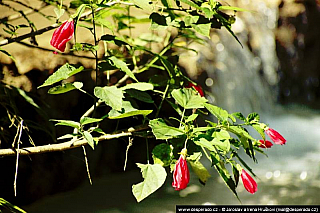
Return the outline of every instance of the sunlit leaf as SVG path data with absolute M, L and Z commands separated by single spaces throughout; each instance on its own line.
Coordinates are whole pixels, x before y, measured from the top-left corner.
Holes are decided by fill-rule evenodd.
M 124 90 L 131 89 L 135 89 L 141 91 L 145 91 L 152 90 L 154 89 L 153 84 L 144 82 L 137 82 L 139 83 L 135 83 L 127 84 L 127 85 L 120 88 L 120 89 Z
M 59 122 L 54 125 L 58 126 L 57 125 L 69 126 L 75 128 L 80 129 L 80 123 L 78 122 L 67 120 L 61 120 L 49 119 L 52 121 Z
M 132 72 L 128 67 L 126 63 L 123 61 L 119 59 L 114 56 L 112 56 L 107 59 L 113 63 L 111 64 L 118 68 L 122 71 L 124 72 L 131 78 L 138 82 L 138 81 Z
M 95 87 L 94 91 L 94 95 L 99 98 L 112 108 L 116 110 L 121 111 L 122 107 L 123 91 L 115 86 L 106 86 L 104 87 Z
M 172 138 L 176 136 L 183 135 L 184 133 L 185 132 L 177 128 L 170 126 L 167 125 L 163 119 L 159 118 L 158 119 L 154 119 L 149 122 L 149 125 L 152 129 L 153 134 L 154 134 L 157 139 L 168 139 Z
M 140 183 L 136 184 L 132 186 L 132 191 L 138 203 L 144 199 L 154 192 L 164 184 L 167 174 L 165 170 L 161 165 L 157 164 L 152 164 L 154 165 L 148 164 L 141 164 L 137 163 L 137 165 L 141 170 L 144 181 Z
M 94 150 L 95 145 L 94 140 L 92 136 L 89 132 L 85 131 L 84 130 L 83 135 L 84 137 L 88 143 L 92 148 Z
M 207 102 L 207 99 L 204 98 L 199 95 L 191 88 L 185 88 L 181 89 L 174 89 L 171 94 L 178 104 L 182 106 L 182 107 L 186 109 L 203 108 L 205 103 Z
M 228 115 L 229 115 L 227 111 L 222 109 L 222 108 L 219 107 L 214 105 L 205 103 L 204 105 L 207 110 L 216 117 L 220 120 L 223 121 L 227 121 L 228 117 Z
M 190 163 L 191 167 L 194 172 L 198 177 L 200 179 L 201 183 L 205 184 L 207 181 L 211 176 L 208 171 L 203 165 L 200 161 L 196 160 L 198 161 L 187 161 Z
M 96 123 L 102 121 L 103 119 L 92 118 L 88 117 L 84 117 L 80 120 L 80 124 L 83 125 L 94 123 Z
M 80 68 L 76 68 L 72 66 L 67 63 L 61 67 L 54 73 L 50 76 L 49 77 L 42 85 L 37 88 L 40 88 L 46 86 L 48 86 L 58 82 L 66 79 L 73 75 L 74 75 L 80 72 L 84 69 L 82 66 Z

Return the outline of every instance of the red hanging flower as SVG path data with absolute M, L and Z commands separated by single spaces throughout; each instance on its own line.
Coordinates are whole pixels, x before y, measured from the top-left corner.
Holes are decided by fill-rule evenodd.
M 261 148 L 271 148 L 273 146 L 272 142 L 271 142 L 267 140 L 259 140 L 260 143 L 262 143 L 258 146 Z
M 178 161 L 176 162 L 175 167 L 173 174 L 173 180 L 172 185 L 175 189 L 176 190 L 181 190 L 186 188 L 188 184 L 190 179 L 190 175 L 186 159 L 186 154 L 187 150 L 185 149 L 184 148 L 181 152 L 181 154 Z
M 189 83 L 184 87 L 189 88 L 193 87 L 198 93 L 199 93 L 201 97 L 204 97 L 204 93 L 201 86 L 199 85 L 195 85 L 191 82 L 187 82 Z
M 254 194 L 257 190 L 257 184 L 253 178 L 243 169 L 242 168 L 241 177 L 242 181 L 245 188 L 249 193 Z
M 66 21 L 53 32 L 52 38 L 50 42 L 51 45 L 62 52 L 64 52 L 66 47 L 66 43 L 72 38 L 74 31 L 74 22 L 73 20 L 70 20 Z
M 267 127 L 269 128 L 265 129 L 265 133 L 270 137 L 275 144 L 282 145 L 286 143 L 286 139 L 284 139 L 282 135 L 275 130 L 271 128 Z

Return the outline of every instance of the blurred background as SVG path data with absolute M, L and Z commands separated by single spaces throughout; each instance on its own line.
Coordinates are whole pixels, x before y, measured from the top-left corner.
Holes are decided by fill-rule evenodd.
M 249 194 L 241 184 L 237 187 L 242 204 L 290 204 L 301 205 L 320 204 L 320 81 L 320 2 L 316 0 L 228 0 L 221 3 L 245 8 L 254 12 L 236 12 L 236 21 L 232 28 L 242 44 L 242 48 L 226 29 L 212 31 L 211 37 L 204 46 L 194 44 L 193 48 L 199 50 L 199 54 L 190 51 L 181 53 L 179 63 L 183 66 L 190 77 L 204 88 L 209 101 L 231 112 L 241 112 L 245 115 L 251 112 L 257 112 L 260 116 L 261 121 L 281 133 L 288 140 L 284 146 L 276 145 L 265 151 L 268 156 L 258 155 L 258 164 L 242 155 L 257 176 L 258 190 L 254 195 Z M 175 204 L 240 204 L 221 180 L 214 170 L 209 170 L 212 176 L 205 186 L 201 185 L 196 177 L 191 172 L 191 182 L 185 190 L 175 191 L 171 186 L 170 172 L 165 185 L 155 193 L 140 203 L 136 203 L 131 191 L 131 186 L 141 181 L 141 174 L 134 164 L 144 159 L 129 154 L 128 171 L 122 172 L 127 139 L 122 139 L 103 143 L 93 152 L 88 153 L 93 182 L 92 187 L 87 179 L 82 150 L 78 149 L 63 152 L 29 156 L 21 156 L 18 180 L 17 197 L 13 197 L 13 184 L 15 164 L 15 157 L 0 157 L 0 165 L 2 169 L 0 181 L 0 196 L 30 212 L 175 212 Z M 40 110 L 31 108 L 16 96 L 17 106 L 23 115 L 36 123 L 46 124 L 44 128 L 35 128 L 34 143 L 38 145 L 51 143 L 57 135 L 70 131 L 54 127 L 46 121 L 50 118 L 59 119 L 76 119 L 93 104 L 82 94 L 70 92 L 62 96 L 51 97 L 46 91 L 35 89 L 59 66 L 67 62 L 74 64 L 80 63 L 89 68 L 94 66 L 94 60 L 88 56 L 53 55 L 49 42 L 53 31 L 49 31 L 38 36 L 36 42 L 45 49 L 30 47 L 31 41 L 24 40 L 19 43 L 4 45 L 0 43 L 1 47 L 15 57 L 15 62 L 5 54 L 0 53 L 1 69 L 1 97 L 3 102 L 8 91 L 2 87 L 6 84 L 19 88 L 35 99 L 46 112 L 47 120 L 42 116 L 38 116 Z M 52 6 L 43 7 L 40 0 L 8 1 L 0 2 L 1 20 L 9 19 L 13 25 L 21 22 L 21 15 L 16 15 L 18 10 L 29 11 L 28 5 L 38 9 L 41 13 L 54 15 Z M 6 130 L 10 124 L 4 119 L 8 117 L 6 109 L 0 108 L 2 142 L 6 136 L 16 134 L 13 130 Z M 28 16 L 39 29 L 55 23 L 32 11 Z M 83 81 L 92 77 L 89 72 L 76 78 Z M 5 32 L 1 30 L 1 37 L 5 40 Z M 8 5 L 14 5 L 17 11 L 12 10 Z M 93 83 L 87 80 L 88 89 Z M 133 146 L 131 152 L 139 151 Z M 68 19 L 67 13 L 61 20 Z M 85 40 L 90 38 L 80 36 Z

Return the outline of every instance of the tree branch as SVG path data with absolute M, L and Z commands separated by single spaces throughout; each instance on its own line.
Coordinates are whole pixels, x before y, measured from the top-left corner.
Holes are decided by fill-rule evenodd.
M 86 145 L 88 145 L 88 143 L 85 139 L 81 138 L 78 139 L 69 141 L 57 144 L 51 144 L 40 146 L 32 147 L 28 147 L 19 149 L 19 155 L 25 155 L 40 154 L 50 152 L 62 151 L 71 149 Z M 114 139 L 127 136 L 132 136 L 134 132 L 135 132 L 147 129 L 149 127 L 146 125 L 142 125 L 140 126 L 132 127 L 124 131 L 118 132 L 116 133 L 103 135 L 98 138 L 98 141 L 102 141 Z M 14 149 L 0 149 L 0 156 L 13 156 L 17 154 L 17 151 Z

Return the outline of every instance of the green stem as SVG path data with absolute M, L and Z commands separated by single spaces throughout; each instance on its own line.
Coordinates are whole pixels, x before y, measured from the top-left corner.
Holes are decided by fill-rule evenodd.
M 91 5 L 90 3 L 92 14 L 93 31 L 94 43 L 94 45 L 97 46 L 98 44 L 98 42 L 96 34 L 96 30 L 95 15 L 94 7 L 93 6 L 92 2 L 91 0 Z M 98 52 L 99 51 L 95 50 L 95 55 L 94 53 L 95 59 L 95 71 L 96 73 L 95 86 L 99 85 L 98 84 L 98 74 L 99 70 L 98 63 Z M 96 101 L 98 100 L 94 99 L 94 107 L 93 116 L 96 110 Z
M 212 163 L 212 160 L 202 145 L 201 147 L 204 153 L 210 162 Z
M 148 143 L 148 139 L 146 136 L 146 143 L 147 157 L 147 164 L 149 164 L 149 150 Z
M 155 117 L 157 118 L 160 112 L 160 110 L 165 99 L 169 88 L 170 84 L 167 84 L 165 91 L 164 91 L 162 99 L 156 113 Z

